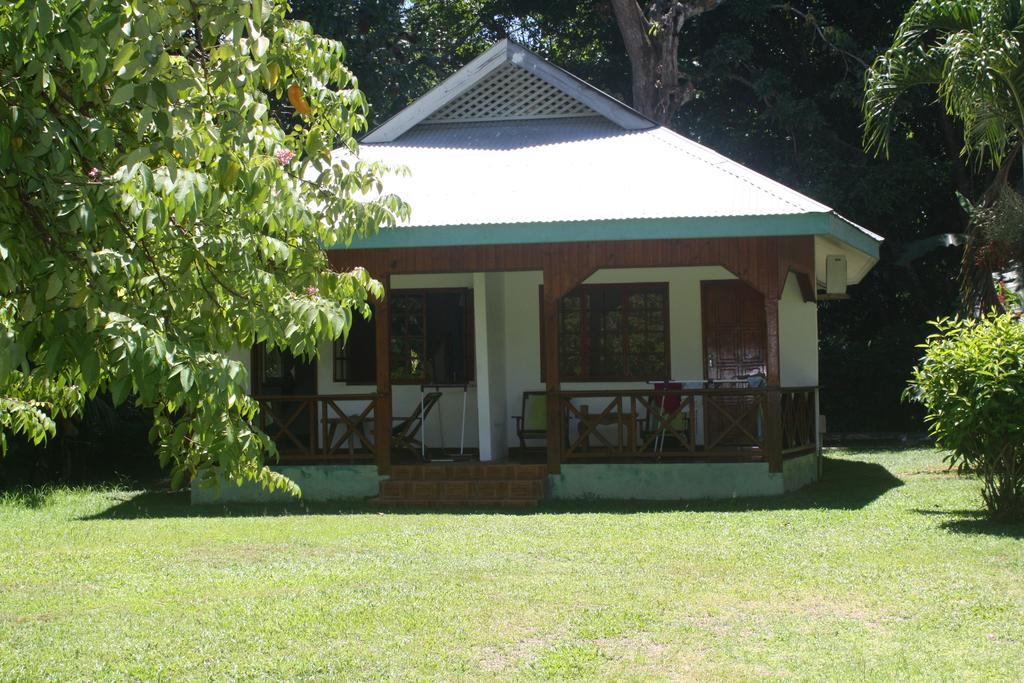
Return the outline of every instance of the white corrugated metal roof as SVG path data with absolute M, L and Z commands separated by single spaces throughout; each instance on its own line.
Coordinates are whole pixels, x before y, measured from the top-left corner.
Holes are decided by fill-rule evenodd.
M 571 241 L 815 235 L 816 252 L 849 254 L 853 283 L 859 280 L 878 259 L 880 237 L 836 215 L 830 208 L 647 119 L 629 107 L 515 44 L 501 41 L 362 139 L 360 157 L 409 171 L 384 177 L 384 190 L 408 202 L 412 218 L 403 225 L 351 243 L 351 248 L 406 248 L 476 244 L 515 244 Z
M 416 126 L 391 143 L 361 145 L 360 157 L 409 169 L 409 176 L 391 175 L 385 179 L 385 189 L 403 198 L 411 207 L 410 226 L 472 225 L 658 218 L 790 215 L 805 213 L 830 213 L 831 209 L 663 127 L 628 131 L 600 117 L 574 118 Z

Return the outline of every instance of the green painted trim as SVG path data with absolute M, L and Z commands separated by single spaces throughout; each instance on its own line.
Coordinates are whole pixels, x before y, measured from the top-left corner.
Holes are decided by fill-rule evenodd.
M 304 466 L 273 466 L 274 470 L 283 474 L 296 483 L 302 491 L 302 501 L 324 501 L 348 499 L 364 499 L 378 495 L 381 477 L 375 465 L 308 465 Z M 191 493 L 191 504 L 291 502 L 297 499 L 284 492 L 268 493 L 252 482 L 238 486 L 233 482 L 222 480 L 219 489 L 192 488 Z
M 818 477 L 818 461 L 816 453 L 784 461 L 784 473 L 770 473 L 766 463 L 703 463 L 563 464 L 561 474 L 548 476 L 547 498 L 554 499 L 686 500 L 780 495 L 815 482 Z M 274 467 L 299 485 L 305 501 L 324 501 L 368 498 L 379 494 L 380 476 L 375 465 L 311 465 Z M 219 492 L 215 489 L 191 489 L 192 504 L 265 503 L 295 501 L 292 497 L 283 492 L 268 493 L 250 482 L 240 487 L 222 480 Z
M 559 500 L 600 499 L 623 500 L 683 500 L 724 499 L 781 495 L 786 491 L 784 473 L 770 473 L 767 463 L 656 463 L 610 464 L 563 464 L 560 473 L 548 475 L 548 498 Z
M 836 214 L 829 214 L 829 234 L 841 241 L 863 252 L 877 261 L 880 257 L 880 248 L 883 238 L 849 221 Z
M 786 492 L 795 491 L 817 481 L 819 477 L 819 466 L 820 460 L 817 453 L 810 453 L 805 455 L 785 460 L 783 466 L 784 483 Z
M 407 248 L 605 241 L 631 241 L 635 240 L 830 235 L 875 259 L 879 257 L 879 238 L 832 213 L 806 213 L 789 215 L 698 218 L 603 220 L 594 221 L 400 227 L 388 228 L 371 237 L 354 239 L 347 249 L 392 248 Z

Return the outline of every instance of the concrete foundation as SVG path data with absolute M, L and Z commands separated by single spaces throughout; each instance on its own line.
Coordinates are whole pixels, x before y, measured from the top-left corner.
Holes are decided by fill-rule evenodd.
M 794 491 L 818 481 L 821 461 L 817 454 L 814 453 L 784 461 L 784 487 L 786 492 Z
M 302 499 L 306 501 L 319 501 L 368 498 L 378 495 L 380 476 L 375 465 L 311 465 L 307 466 L 282 466 L 273 468 L 293 481 L 302 489 Z M 191 503 L 196 504 L 287 502 L 295 499 L 290 494 L 283 492 L 268 493 L 255 484 L 247 483 L 240 487 L 231 482 L 223 482 L 219 490 L 194 487 L 191 492 Z
M 781 495 L 818 481 L 818 456 L 814 453 L 785 460 L 783 473 L 769 472 L 767 463 L 704 463 L 564 464 L 560 474 L 548 475 L 546 498 L 558 500 L 606 499 L 615 500 L 682 500 L 721 499 Z M 275 469 L 296 482 L 302 490 L 303 500 L 316 501 L 371 498 L 378 495 L 381 478 L 375 465 L 311 465 L 307 466 L 282 466 Z M 285 492 L 267 493 L 257 486 L 248 483 L 240 487 L 225 481 L 219 490 L 194 488 L 191 493 L 192 504 L 287 502 L 293 498 Z
M 683 463 L 591 464 L 563 465 L 560 474 L 548 476 L 548 498 L 560 500 L 598 499 L 647 500 L 684 500 L 719 499 L 781 495 L 812 483 L 818 479 L 817 455 L 810 454 L 785 461 L 783 473 L 769 473 L 768 463 Z

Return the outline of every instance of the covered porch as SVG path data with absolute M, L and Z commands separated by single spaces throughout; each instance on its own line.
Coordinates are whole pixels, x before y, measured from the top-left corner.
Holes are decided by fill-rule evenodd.
M 646 241 L 329 251 L 334 268 L 365 267 L 386 285 L 387 296 L 376 304 L 370 334 L 349 339 L 356 351 L 324 350 L 305 393 L 274 394 L 256 387 L 262 407 L 261 426 L 278 440 L 284 463 L 374 464 L 382 476 L 396 465 L 467 460 L 501 463 L 545 464 L 550 474 L 558 474 L 564 464 L 766 463 L 771 472 L 782 472 L 784 459 L 816 452 L 818 441 L 814 236 L 793 237 Z M 433 346 L 443 350 L 445 357 L 433 357 Z

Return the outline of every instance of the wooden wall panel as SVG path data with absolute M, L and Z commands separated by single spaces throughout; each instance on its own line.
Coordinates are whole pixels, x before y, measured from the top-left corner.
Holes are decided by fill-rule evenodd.
M 560 331 L 559 316 L 559 301 L 562 295 L 554 295 L 555 290 L 560 287 L 565 287 L 567 276 L 562 275 L 562 271 L 549 263 L 544 270 L 543 278 L 544 282 L 542 304 L 543 328 L 546 332 L 542 337 L 543 348 L 542 352 L 546 368 L 545 379 L 545 388 L 548 393 L 547 410 L 547 460 L 549 473 L 555 474 L 560 473 L 562 451 L 564 440 L 562 435 L 561 404 L 555 397 L 555 393 L 561 390 L 559 355 L 559 335 Z
M 341 271 L 363 265 L 375 278 L 393 274 L 550 270 L 559 295 L 564 295 L 598 269 L 637 267 L 678 267 L 720 265 L 771 298 L 779 298 L 789 270 L 809 275 L 813 283 L 813 236 L 790 237 L 730 238 L 686 240 L 653 240 L 535 244 L 529 245 L 488 245 L 452 247 L 328 250 L 331 266 Z
M 390 328 L 389 324 L 390 286 L 390 276 L 385 273 L 377 276 L 381 280 L 386 296 L 375 302 L 374 315 L 376 349 L 375 354 L 375 378 L 378 396 L 375 407 L 374 439 L 379 474 L 389 474 L 391 459 L 392 400 L 390 365 Z
M 780 286 L 778 292 L 780 298 L 789 272 L 794 272 L 797 276 L 802 295 L 805 301 L 814 301 L 816 297 L 815 276 L 814 242 L 812 237 L 797 240 L 789 239 L 778 243 L 779 255 L 779 272 Z

